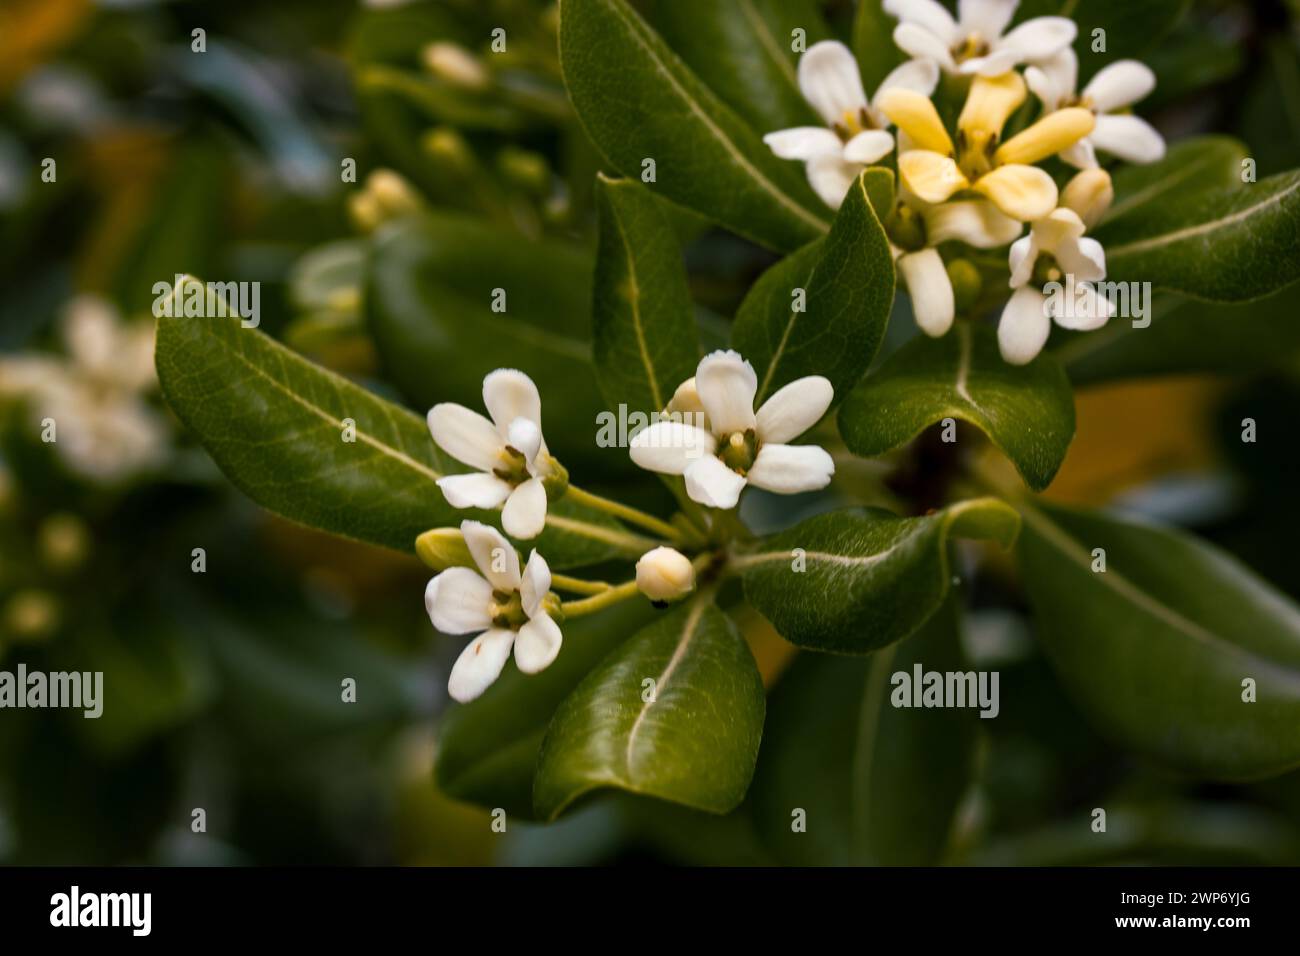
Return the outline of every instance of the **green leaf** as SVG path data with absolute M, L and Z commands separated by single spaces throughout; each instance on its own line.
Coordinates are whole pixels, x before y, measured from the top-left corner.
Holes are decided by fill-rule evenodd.
M 960 708 L 915 709 L 892 706 L 891 697 L 903 689 L 891 676 L 902 672 L 912 678 L 916 664 L 925 672 L 966 672 L 959 645 L 959 623 L 954 602 L 950 602 L 908 642 L 857 658 L 801 653 L 773 690 L 752 792 L 753 814 L 760 837 L 778 859 L 788 865 L 935 865 L 946 851 L 956 809 L 968 787 L 973 768 L 976 713 Z M 806 813 L 806 829 L 797 833 L 792 826 L 796 807 Z
M 1075 45 L 1085 77 L 1115 60 L 1139 56 L 1163 39 L 1177 24 L 1191 4 L 1191 0 L 1144 0 L 1139 5 L 1126 0 L 1027 0 L 1020 5 L 1015 20 L 1017 24 L 1033 17 L 1052 15 L 1072 18 L 1078 26 L 1078 36 Z M 1106 42 L 1106 49 L 1099 54 L 1093 51 L 1095 30 L 1101 30 Z
M 905 56 L 893 41 L 892 35 L 899 21 L 884 11 L 882 3 L 877 0 L 858 0 L 852 31 L 852 47 L 861 73 L 865 91 L 870 96 L 891 71 L 903 62 Z
M 1200 193 L 1188 198 L 1151 204 L 1139 215 L 1129 215 L 1098 228 L 1096 236 L 1106 249 L 1109 281 L 1151 282 L 1156 286 L 1218 303 L 1259 299 L 1300 279 L 1300 171 L 1294 171 L 1246 185 Z
M 661 40 L 624 0 L 565 0 L 561 3 L 560 58 L 567 89 L 580 118 L 592 140 L 619 172 L 640 179 L 645 159 L 655 161 L 654 191 L 742 235 L 777 250 L 793 250 L 826 232 L 826 214 L 795 164 L 777 159 L 745 121 L 722 102 Z
M 599 236 L 594 285 L 593 334 L 596 374 L 608 406 L 615 410 L 622 404 L 633 410 L 656 413 L 664 409 L 678 386 L 694 375 L 700 353 L 693 305 L 688 291 L 681 250 L 657 199 L 631 180 L 611 181 L 601 176 L 598 184 Z
M 951 583 L 947 544 L 952 537 L 995 541 L 1007 548 L 1015 539 L 1020 521 L 1014 509 L 997 499 L 984 498 L 965 501 L 933 514 L 905 519 L 879 509 L 860 509 L 826 512 L 763 540 L 733 559 L 732 566 L 741 573 L 746 597 L 790 643 L 809 649 L 854 654 L 865 654 L 897 642 L 917 631 L 943 603 Z
M 800 93 L 796 72 L 799 54 L 792 51 L 792 30 L 803 29 L 808 46 L 828 33 L 815 4 L 809 0 L 714 0 L 708 3 L 683 3 L 676 0 L 652 0 L 644 15 L 672 50 L 724 101 L 760 133 L 800 126 L 823 124 Z
M 591 361 L 589 313 L 591 308 L 592 262 L 588 254 L 564 242 L 529 240 L 465 216 L 442 214 L 404 220 L 380 232 L 373 241 L 366 298 L 367 315 L 377 348 L 391 379 L 418 408 L 427 408 L 439 401 L 453 401 L 481 410 L 483 376 L 500 366 L 520 369 L 534 379 L 542 397 L 543 425 L 549 449 L 562 460 L 610 465 L 612 457 L 596 446 L 597 417 L 604 408 Z
M 1213 304 L 1175 297 L 1156 297 L 1149 328 L 1135 328 L 1131 321 L 1116 319 L 1097 332 L 1072 336 L 1053 353 L 1065 366 L 1072 382 L 1077 386 L 1162 374 L 1212 373 L 1227 374 L 1263 370 L 1286 363 L 1300 351 L 1300 322 L 1296 322 L 1294 294 L 1286 289 L 1258 302 L 1238 305 Z
M 947 418 L 964 420 L 978 427 L 1009 457 L 1028 485 L 1038 491 L 1049 485 L 1063 461 L 1075 432 L 1073 389 L 1060 364 L 1051 355 L 1041 355 L 1026 367 L 1013 367 L 1002 360 L 993 327 L 960 321 L 949 335 L 936 339 L 920 335 L 894 353 L 853 391 L 839 413 L 840 432 L 852 453 L 874 458 L 910 442 L 925 429 Z
M 1189 194 L 1241 188 L 1242 161 L 1249 155 L 1244 145 L 1229 136 L 1206 136 L 1186 140 L 1171 147 L 1163 161 L 1148 165 L 1123 165 L 1113 176 L 1116 199 L 1097 230 L 1104 236 L 1106 229 L 1123 220 L 1138 222 L 1152 210 L 1168 204 L 1183 201 Z
M 1300 765 L 1300 609 L 1234 558 L 1188 535 L 1147 524 L 1069 509 L 1026 507 L 1020 549 L 1022 575 L 1034 610 L 1038 635 L 1063 682 L 1105 731 L 1128 746 L 1197 775 L 1220 780 L 1242 780 L 1279 774 Z M 1245 679 L 1255 682 L 1255 702 L 1243 702 Z M 1104 556 L 1104 572 L 1092 570 Z
M 788 382 L 807 375 L 821 374 L 830 380 L 840 401 L 872 363 L 880 346 L 895 296 L 895 275 L 889 242 L 876 211 L 892 199 L 892 172 L 874 167 L 863 172 L 850 190 L 828 237 L 796 252 L 767 271 L 752 287 L 739 309 L 733 329 L 733 344 L 753 365 L 759 377 L 758 404 Z
M 502 807 L 512 816 L 533 819 L 533 781 L 543 737 L 557 707 L 600 660 L 652 619 L 654 611 L 644 602 L 628 602 L 602 613 L 563 624 L 564 643 L 557 659 L 546 669 L 537 675 L 523 675 L 510 661 L 497 681 L 480 697 L 468 704 L 451 707 L 441 722 L 435 767 L 436 784 L 448 795 L 489 808 Z
M 704 595 L 661 617 L 605 659 L 560 706 L 548 730 L 539 761 L 533 800 L 539 817 L 554 819 L 582 795 L 609 786 L 721 815 L 741 803 L 752 775 L 762 731 L 765 701 L 761 678 L 750 652 L 727 617 Z
M 404 551 L 412 551 L 417 535 L 434 526 L 458 525 L 465 517 L 496 522 L 497 515 L 451 509 L 435 483 L 442 474 L 469 471 L 439 453 L 423 419 L 304 359 L 255 328 L 244 328 L 239 317 L 220 316 L 214 298 L 206 299 L 203 316 L 167 315 L 158 320 L 156 362 L 164 398 L 236 487 L 268 510 L 311 527 Z M 536 544 L 555 568 L 593 564 L 617 555 L 632 556 L 637 550 L 611 519 L 561 500 L 548 512 L 548 527 Z M 196 281 L 188 279 L 172 312 L 180 312 Z M 345 419 L 355 423 L 355 441 L 344 441 Z

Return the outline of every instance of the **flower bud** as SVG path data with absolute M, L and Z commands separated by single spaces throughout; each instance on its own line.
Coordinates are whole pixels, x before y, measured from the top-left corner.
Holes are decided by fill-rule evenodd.
M 61 614 L 57 599 L 47 591 L 33 588 L 17 591 L 5 605 L 2 617 L 4 626 L 15 639 L 23 641 L 38 641 L 49 637 L 59 625 Z
M 385 219 L 419 211 L 424 204 L 415 189 L 404 177 L 392 170 L 381 168 L 374 171 L 367 177 L 366 190 L 375 200 Z
M 454 43 L 442 41 L 429 44 L 422 50 L 422 63 L 435 76 L 451 84 L 470 90 L 481 91 L 488 87 L 491 77 L 483 63 L 469 51 Z
M 70 570 L 81 564 L 88 555 L 90 547 L 88 530 L 81 518 L 72 513 L 59 513 L 51 516 L 44 521 L 39 530 L 39 545 L 41 556 L 47 565 L 58 571 Z
M 1061 205 L 1076 212 L 1089 230 L 1095 227 L 1107 213 L 1114 199 L 1114 190 L 1110 174 L 1102 169 L 1089 169 L 1081 172 L 1072 178 L 1063 191 L 1061 199 Z
M 644 554 L 638 561 L 636 567 L 636 580 L 638 589 L 656 604 L 665 604 L 682 598 L 695 589 L 695 569 L 687 557 L 674 549 L 667 547 L 658 547 Z
M 450 567 L 475 567 L 475 563 L 462 534 L 460 528 L 448 527 L 429 530 L 418 536 L 415 545 L 417 554 L 426 565 L 435 570 L 440 572 Z

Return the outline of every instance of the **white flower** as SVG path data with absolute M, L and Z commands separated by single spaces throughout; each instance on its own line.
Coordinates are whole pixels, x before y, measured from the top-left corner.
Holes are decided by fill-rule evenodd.
M 534 549 L 521 575 L 518 554 L 501 533 L 482 523 L 467 520 L 461 523 L 461 532 L 481 575 L 468 567 L 450 567 L 432 578 L 425 591 L 425 607 L 436 630 L 451 635 L 474 634 L 479 635 L 460 654 L 450 674 L 448 689 L 454 700 L 464 703 L 477 698 L 497 679 L 513 646 L 516 663 L 521 672 L 534 675 L 549 666 L 559 653 L 563 637 L 557 623 L 548 615 L 544 603 L 551 586 L 551 574 L 544 558 Z
M 49 355 L 26 355 L 0 359 L 0 398 L 18 398 L 30 403 L 33 418 L 39 423 L 49 418 L 55 425 L 55 449 L 70 469 L 89 479 L 112 483 L 161 464 L 167 455 L 167 422 L 144 398 L 157 383 L 153 360 L 154 328 L 151 322 L 124 323 L 111 303 L 90 294 L 72 300 L 64 312 L 61 331 L 68 357 Z
M 543 480 L 553 468 L 541 432 L 540 397 L 533 381 L 521 371 L 500 368 L 484 378 L 483 399 L 492 420 L 456 403 L 440 403 L 428 412 L 428 422 L 433 439 L 440 448 L 459 461 L 478 469 L 478 473 L 442 477 L 437 483 L 449 503 L 456 508 L 502 508 L 502 527 L 513 537 L 524 539 L 536 537 L 544 528 L 547 509 L 547 495 Z
M 1006 362 L 1017 365 L 1027 364 L 1037 356 L 1047 341 L 1052 319 L 1065 329 L 1092 330 L 1104 325 L 1114 313 L 1114 306 L 1099 293 L 1092 284 L 1106 277 L 1105 251 L 1096 240 L 1083 237 L 1087 227 L 1073 209 L 1059 208 L 1046 218 L 1033 223 L 1030 234 L 1013 244 L 1010 251 L 1011 287 L 1017 290 L 1005 308 L 999 324 L 998 335 L 1001 353 Z M 1051 297 L 1043 290 L 1053 282 Z
M 959 0 L 959 16 L 957 20 L 936 0 L 884 0 L 883 8 L 901 21 L 893 36 L 895 43 L 912 57 L 931 59 L 947 72 L 988 76 L 1000 75 L 1023 63 L 1034 63 L 1050 58 L 1073 43 L 1078 27 L 1066 17 L 1050 16 L 1030 19 L 1003 35 L 1019 4 L 1019 0 Z
M 699 364 L 693 387 L 689 382 L 679 389 L 673 400 L 677 408 L 688 412 L 696 399 L 704 417 L 704 428 L 676 421 L 660 421 L 639 432 L 630 443 L 631 458 L 641 467 L 664 474 L 684 475 L 686 490 L 691 499 L 710 508 L 734 508 L 746 483 L 777 493 L 797 493 L 826 487 L 835 471 L 831 456 L 820 447 L 785 444 L 813 426 L 825 414 L 833 398 L 833 387 L 823 376 L 809 376 L 790 383 L 773 394 L 755 414 L 754 407 L 758 379 L 752 365 L 734 351 L 717 351 L 705 357 Z
M 695 587 L 696 576 L 694 567 L 689 559 L 678 551 L 669 547 L 658 547 L 645 553 L 636 563 L 636 581 L 638 589 L 653 602 L 664 603 L 678 600 L 691 592 Z
M 984 199 L 952 201 L 936 205 L 927 204 L 903 189 L 901 194 L 903 201 L 896 214 L 897 220 L 908 220 L 893 231 L 899 236 L 907 235 L 913 238 L 906 249 L 892 244 L 892 250 L 899 274 L 908 291 L 917 325 L 930 337 L 941 337 L 950 329 L 955 317 L 955 298 L 949 274 L 937 247 L 946 242 L 961 242 L 978 249 L 1000 248 L 1017 239 L 1023 231 L 1023 224 L 1001 213 L 993 203 Z
M 1025 71 L 1026 82 L 1048 113 L 1071 107 L 1084 107 L 1096 115 L 1096 124 L 1092 133 L 1061 153 L 1061 158 L 1077 168 L 1086 169 L 1098 167 L 1096 150 L 1136 163 L 1153 163 L 1163 158 L 1166 151 L 1165 140 L 1149 123 L 1131 114 L 1113 115 L 1146 97 L 1156 86 L 1156 76 L 1150 68 L 1135 60 L 1120 60 L 1100 70 L 1080 94 L 1076 94 L 1078 75 L 1078 60 L 1073 50 L 1067 48 L 1052 59 Z
M 805 161 L 809 183 L 827 205 L 837 209 L 860 171 L 894 151 L 894 137 L 887 131 L 891 121 L 874 105 L 887 90 L 897 88 L 910 89 L 928 97 L 937 86 L 939 70 L 930 60 L 915 60 L 901 65 L 884 79 L 871 101 L 867 99 L 856 60 L 845 45 L 837 41 L 823 41 L 815 44 L 799 59 L 798 80 L 803 95 L 830 127 L 799 127 L 768 133 L 763 140 L 779 158 Z

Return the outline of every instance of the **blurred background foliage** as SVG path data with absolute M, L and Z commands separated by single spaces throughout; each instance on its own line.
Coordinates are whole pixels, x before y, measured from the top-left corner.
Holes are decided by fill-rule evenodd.
M 0 861 L 8 863 L 768 863 L 744 808 L 723 820 L 621 796 L 600 797 L 550 828 L 515 822 L 494 834 L 487 812 L 439 794 L 432 775 L 447 671 L 462 642 L 435 636 L 419 600 L 427 574 L 415 559 L 315 534 L 267 515 L 232 489 L 146 387 L 127 397 L 81 365 L 68 317 L 90 307 L 115 313 L 119 328 L 147 322 L 153 284 L 179 273 L 261 283 L 262 328 L 302 352 L 422 411 L 433 399 L 471 399 L 485 370 L 514 363 L 538 376 L 553 414 L 586 421 L 600 405 L 590 372 L 553 341 L 586 337 L 596 155 L 567 105 L 555 52 L 556 5 L 540 0 L 468 0 L 360 5 L 350 0 L 159 2 L 148 0 L 5 0 L 0 6 L 0 289 L 0 449 L 0 668 L 106 671 L 105 716 L 85 721 L 77 711 L 0 710 Z M 1123 754 L 1097 735 L 1068 701 L 1033 641 L 1010 566 L 994 562 L 969 583 L 968 656 L 1002 673 L 1002 716 L 982 724 L 974 786 L 965 796 L 946 858 L 957 863 L 1300 863 L 1300 773 L 1259 785 L 1207 785 Z M 1049 498 L 1153 514 L 1211 537 L 1298 600 L 1295 441 L 1300 392 L 1296 347 L 1239 355 L 1207 333 L 1205 374 L 1143 377 L 1161 353 L 1155 336 L 1135 362 L 1128 339 L 1066 343 L 1078 391 L 1079 435 Z M 1195 0 L 1179 26 L 1152 49 L 1159 125 L 1171 139 L 1212 130 L 1247 142 L 1263 176 L 1300 165 L 1300 4 L 1293 0 Z M 703 330 L 716 332 L 772 255 L 675 210 Z M 562 334 L 545 339 L 502 328 L 465 289 L 484 248 L 516 284 L 534 282 L 531 323 Z M 41 401 L 105 410 L 108 450 L 77 463 L 38 440 Z M 131 463 L 114 458 L 118 401 L 144 401 L 165 426 L 150 455 Z M 924 471 L 926 442 L 886 463 L 844 463 L 842 491 L 876 486 L 881 467 L 903 476 Z M 592 482 L 628 475 L 620 455 L 594 455 L 587 433 L 556 437 Z M 770 683 L 794 654 L 756 615 L 741 622 Z M 1237 309 L 1242 320 L 1296 322 L 1288 301 Z M 1099 851 L 1085 824 L 1092 807 L 1107 806 L 1112 839 Z M 399 243 L 375 227 L 410 210 L 428 211 Z M 835 33 L 848 35 L 852 2 L 820 4 Z M 1242 453 L 1241 420 L 1249 416 L 1268 439 Z M 885 352 L 914 331 L 903 305 Z M 18 390 L 16 368 L 59 388 Z M 507 29 L 508 51 L 489 55 L 492 29 Z M 340 681 L 357 680 L 357 702 L 342 704 Z M 207 833 L 191 832 L 193 809 L 206 810 Z M 806 677 L 792 669 L 786 693 L 797 695 Z M 751 801 L 765 797 L 762 762 Z M 386 340 L 419 343 L 398 353 Z M 834 720 L 809 733 L 837 734 Z

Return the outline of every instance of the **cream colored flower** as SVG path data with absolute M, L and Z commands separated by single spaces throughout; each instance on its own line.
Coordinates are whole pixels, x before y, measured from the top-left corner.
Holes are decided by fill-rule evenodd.
M 956 19 L 936 0 L 884 0 L 883 8 L 901 21 L 894 33 L 894 42 L 911 56 L 932 59 L 948 73 L 999 75 L 1020 64 L 1038 62 L 1054 56 L 1073 42 L 1077 34 L 1076 24 L 1068 18 L 1056 16 L 1032 18 L 1006 33 L 1020 0 L 959 0 L 959 15 Z

